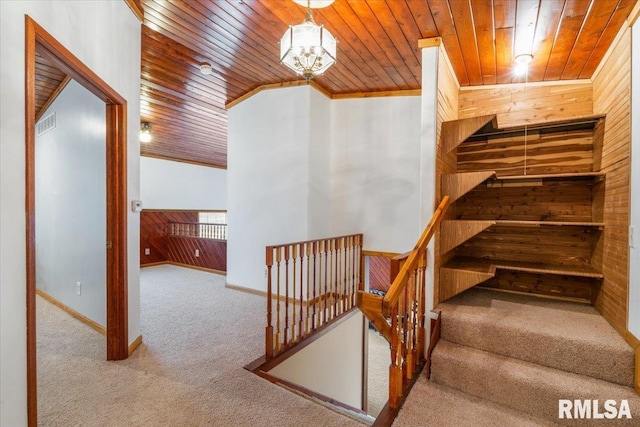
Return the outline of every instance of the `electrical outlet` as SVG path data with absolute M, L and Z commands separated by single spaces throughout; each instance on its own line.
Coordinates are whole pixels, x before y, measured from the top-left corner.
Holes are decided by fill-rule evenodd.
M 144 250 L 144 254 L 146 255 L 150 255 L 150 248 L 145 248 Z
M 76 291 L 77 295 L 81 295 L 81 286 L 82 288 L 81 282 L 78 281 L 76 284 Z
M 199 257 L 200 256 L 200 252 L 199 249 L 195 249 L 195 257 Z
M 264 278 L 267 278 L 268 271 L 267 267 L 264 267 Z

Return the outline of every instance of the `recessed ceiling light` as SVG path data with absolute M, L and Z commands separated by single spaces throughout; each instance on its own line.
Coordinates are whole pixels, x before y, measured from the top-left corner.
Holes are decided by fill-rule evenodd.
M 202 74 L 207 75 L 211 74 L 212 72 L 212 66 L 208 63 L 205 62 L 205 63 L 200 64 L 200 70 Z

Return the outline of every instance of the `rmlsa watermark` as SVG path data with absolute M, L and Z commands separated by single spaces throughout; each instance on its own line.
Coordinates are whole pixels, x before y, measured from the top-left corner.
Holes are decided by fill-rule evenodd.
M 596 399 L 593 400 L 589 399 L 580 400 L 582 399 L 571 400 L 567 399 L 559 399 L 558 404 L 558 415 L 559 419 L 620 419 L 625 418 L 630 419 L 632 418 L 629 405 L 628 400 L 624 399 L 619 402 L 615 400 L 606 400 L 603 405 Z

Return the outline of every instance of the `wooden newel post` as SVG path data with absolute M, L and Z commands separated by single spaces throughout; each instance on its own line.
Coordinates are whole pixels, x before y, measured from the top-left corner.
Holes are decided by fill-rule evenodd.
M 267 247 L 266 250 L 267 282 L 267 324 L 265 334 L 266 338 L 265 345 L 265 356 L 268 360 L 273 357 L 273 337 L 272 314 L 272 284 L 271 271 L 273 260 L 273 251 L 271 247 Z

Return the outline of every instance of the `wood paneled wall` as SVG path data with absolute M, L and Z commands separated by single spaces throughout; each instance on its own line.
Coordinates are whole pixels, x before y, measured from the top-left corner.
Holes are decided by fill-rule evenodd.
M 383 256 L 369 256 L 369 288 L 374 289 L 381 290 L 386 292 L 389 288 L 391 284 L 390 273 L 390 258 Z
M 555 121 L 577 117 L 593 115 L 592 84 L 587 80 L 564 83 L 520 84 L 484 87 L 461 88 L 459 96 L 459 118 L 474 117 L 491 114 L 497 114 L 498 125 L 502 128 L 532 123 L 538 123 L 548 121 Z
M 438 69 L 438 89 L 437 136 L 436 159 L 436 173 L 435 177 L 436 185 L 436 205 L 446 195 L 442 193 L 440 176 L 443 174 L 456 173 L 456 158 L 454 154 L 442 155 L 441 136 L 442 123 L 445 121 L 455 120 L 459 118 L 459 100 L 460 87 L 450 65 L 446 52 L 441 45 L 439 56 Z M 440 250 L 440 231 L 435 232 L 434 267 L 435 271 L 434 284 L 434 305 L 440 302 L 439 281 L 439 273 L 441 265 L 445 264 L 453 255 L 443 257 Z M 454 206 L 450 206 L 443 219 L 454 219 L 456 214 Z
M 140 264 L 143 265 L 153 263 L 168 261 L 169 259 L 168 245 L 169 241 L 168 234 L 168 222 L 197 222 L 198 218 L 197 212 L 193 211 L 169 211 L 143 210 L 140 214 Z M 150 254 L 145 256 L 145 249 L 150 249 Z
M 143 210 L 140 215 L 140 262 L 142 266 L 149 264 L 163 262 L 171 262 L 221 271 L 226 271 L 226 241 L 222 241 L 207 239 L 179 237 L 168 237 L 168 222 L 179 222 L 194 223 L 198 221 L 197 211 Z M 145 248 L 150 248 L 150 255 L 145 255 Z M 199 252 L 199 257 L 195 256 L 196 248 Z
M 605 234 L 597 244 L 595 254 L 605 276 L 602 286 L 595 305 L 599 312 L 624 336 L 627 325 L 628 273 L 629 250 L 628 245 L 628 235 L 630 200 L 629 186 L 630 180 L 630 114 L 631 80 L 630 74 L 631 30 L 625 26 L 593 82 L 593 93 L 594 113 L 607 115 L 605 128 L 601 170 L 606 172 L 606 187 L 604 191 L 604 212 Z

